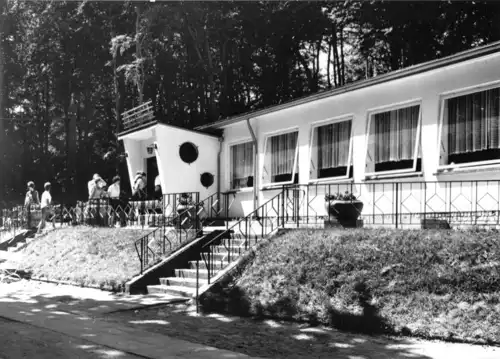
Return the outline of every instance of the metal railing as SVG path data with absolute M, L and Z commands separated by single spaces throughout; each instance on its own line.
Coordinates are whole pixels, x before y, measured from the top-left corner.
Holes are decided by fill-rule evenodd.
M 198 191 L 193 200 L 192 196 L 190 202 L 176 208 L 177 213 L 171 217 L 163 217 L 163 224 L 151 232 L 135 241 L 134 245 L 140 262 L 140 273 L 156 264 L 167 255 L 180 248 L 198 236 L 202 230 L 199 214 L 199 208 L 200 204 Z
M 136 107 L 122 113 L 123 123 L 123 129 L 128 130 L 153 121 L 154 119 L 154 113 L 152 103 L 152 101 L 148 101 L 148 102 Z
M 303 224 L 319 224 L 331 221 L 326 205 L 325 195 L 352 193 L 354 198 L 346 201 L 353 204 L 353 210 L 358 210 L 360 218 L 366 226 L 385 226 L 397 228 L 414 228 L 427 225 L 431 222 L 443 222 L 452 227 L 471 226 L 478 226 L 495 227 L 500 226 L 500 181 L 495 180 L 479 181 L 390 182 L 293 185 L 287 187 L 287 217 L 299 226 Z M 361 211 L 353 203 L 358 201 L 364 203 Z
M 202 200 L 199 204 L 199 214 L 202 220 L 207 227 L 215 223 L 215 221 L 222 219 L 224 220 L 226 228 L 227 229 L 230 210 L 236 199 L 236 194 L 229 192 L 217 192 Z
M 156 227 L 162 226 L 178 215 L 178 210 L 181 197 L 187 195 L 192 197 L 198 196 L 198 192 L 184 192 L 182 193 L 172 193 L 164 194 L 161 199 L 143 200 L 142 201 L 121 199 L 111 199 L 107 198 L 90 200 L 86 202 L 78 201 L 74 204 L 63 203 L 57 203 L 52 206 L 47 221 L 48 226 L 60 227 L 74 225 L 83 225 L 107 227 L 112 227 L 116 225 L 143 228 L 147 226 Z M 11 236 L 14 232 L 28 228 L 36 228 L 41 218 L 40 205 L 33 205 L 29 207 L 18 206 L 1 210 L 1 223 L 0 234 Z
M 272 234 L 279 228 L 284 227 L 286 216 L 285 212 L 286 200 L 285 196 L 286 190 L 282 191 L 269 200 L 254 211 L 247 215 L 203 245 L 201 251 L 201 258 L 197 259 L 196 264 L 196 298 L 198 301 L 198 293 L 200 277 L 199 269 L 200 265 L 199 261 L 202 260 L 207 273 L 207 279 L 209 284 L 217 273 L 225 268 L 247 251 L 252 244 L 256 244 L 259 240 Z
M 198 236 L 203 230 L 203 225 L 210 226 L 219 218 L 227 219 L 228 214 L 235 197 L 232 193 L 215 193 L 200 201 L 197 193 L 189 208 L 180 211 L 177 207 L 178 214 L 170 218 L 166 217 L 162 226 L 135 241 L 135 246 L 141 265 L 141 274 L 147 269 L 157 263 L 168 254 L 172 253 L 185 245 Z M 228 222 L 225 221 L 226 229 Z

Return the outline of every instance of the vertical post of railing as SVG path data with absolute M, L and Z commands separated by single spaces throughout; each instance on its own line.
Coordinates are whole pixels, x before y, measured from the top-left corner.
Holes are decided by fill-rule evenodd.
M 199 219 L 199 212 L 198 205 L 200 201 L 200 194 L 198 191 L 196 194 L 195 209 L 194 207 L 195 215 L 195 238 L 197 237 L 201 228 L 198 228 L 201 226 L 201 222 Z
M 452 182 L 450 181 L 446 184 L 449 185 L 448 196 L 449 203 L 448 210 L 448 221 L 450 226 L 451 226 L 452 220 L 452 210 L 451 212 L 452 206 L 452 201 L 451 197 L 452 189 Z
M 300 215 L 299 211 L 300 197 L 300 184 L 299 186 L 295 188 L 299 188 L 293 190 L 294 192 L 294 211 L 296 215 L 296 225 L 298 229 L 299 227 L 299 221 Z
M 475 195 L 474 200 L 475 204 L 474 211 L 474 225 L 477 226 L 478 210 L 478 187 L 479 181 L 475 181 L 476 187 Z
M 375 223 L 375 207 L 376 209 L 375 200 L 375 192 L 373 186 L 372 189 L 372 225 L 376 224 Z M 367 184 L 368 188 L 369 188 L 370 184 Z
M 211 280 L 211 261 L 212 263 L 211 254 L 211 245 L 209 245 L 208 248 L 208 261 L 207 266 L 208 280 L 208 284 L 210 284 Z
M 143 239 L 144 241 L 143 237 L 140 241 L 140 248 L 141 246 L 140 254 L 141 270 L 141 274 L 143 273 L 144 267 L 144 252 Z
M 199 258 L 197 258 L 196 263 L 196 311 L 198 314 L 199 310 L 199 273 Z
M 395 185 L 395 217 L 396 215 L 395 221 L 395 225 L 396 229 L 399 228 L 399 183 L 396 182 Z
M 267 205 L 263 206 L 262 206 L 261 210 L 262 212 L 261 219 L 262 219 L 261 228 L 261 239 L 265 238 L 264 237 L 264 228 L 266 224 L 266 220 L 264 211 L 264 207 L 266 207 Z M 247 248 L 245 245 L 245 250 L 247 250 Z
M 284 228 L 285 224 L 285 205 L 284 201 L 285 203 L 284 187 L 281 193 L 280 192 L 281 198 L 281 206 L 282 224 L 282 228 Z
M 427 183 L 425 182 L 423 182 L 424 190 L 424 211 L 423 209 L 424 218 L 423 222 L 424 228 L 427 228 L 427 214 L 426 216 L 427 210 Z

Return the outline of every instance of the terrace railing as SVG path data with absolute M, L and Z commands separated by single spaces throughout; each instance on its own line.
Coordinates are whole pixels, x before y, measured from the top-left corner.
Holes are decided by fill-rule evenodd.
M 79 201 L 75 204 L 59 203 L 52 206 L 52 210 L 47 222 L 49 228 L 53 224 L 56 228 L 71 225 L 83 225 L 111 227 L 117 225 L 143 228 L 147 226 L 157 227 L 164 226 L 164 223 L 169 222 L 178 215 L 179 199 L 187 193 L 169 193 L 164 195 L 161 200 L 147 200 L 143 201 L 125 200 L 96 199 L 85 202 Z M 40 221 L 41 217 L 40 207 L 35 205 L 30 207 L 18 206 L 1 210 L 1 223 L 0 234 L 11 236 L 14 232 L 26 228 L 36 228 Z M 187 194 L 192 197 L 197 196 L 199 192 L 188 192 Z
M 128 130 L 142 125 L 154 121 L 154 112 L 152 104 L 152 100 L 145 103 L 132 109 L 122 113 L 123 123 L 123 129 Z
M 477 226 L 496 227 L 500 226 L 500 181 L 496 180 L 488 181 L 449 181 L 421 182 L 390 182 L 320 184 L 296 185 L 288 187 L 287 200 L 287 218 L 292 218 L 297 225 L 301 223 L 312 224 L 330 220 L 325 205 L 325 196 L 338 193 L 352 193 L 356 199 L 364 203 L 360 216 L 365 225 L 384 226 L 399 228 L 412 228 L 439 222 L 446 223 L 452 227 L 471 226 Z

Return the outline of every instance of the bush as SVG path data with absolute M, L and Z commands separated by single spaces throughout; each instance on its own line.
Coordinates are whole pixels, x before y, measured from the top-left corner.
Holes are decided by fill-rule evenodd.
M 367 332 L 402 333 L 429 337 L 454 338 L 464 340 L 500 342 L 500 307 L 498 297 L 500 293 L 500 243 L 496 234 L 477 231 L 464 231 L 357 229 L 342 232 L 318 231 L 295 231 L 273 239 L 268 246 L 263 247 L 241 275 L 226 286 L 207 295 L 203 305 L 207 311 L 215 307 L 229 312 L 231 308 L 247 308 L 245 314 L 323 323 L 339 328 Z

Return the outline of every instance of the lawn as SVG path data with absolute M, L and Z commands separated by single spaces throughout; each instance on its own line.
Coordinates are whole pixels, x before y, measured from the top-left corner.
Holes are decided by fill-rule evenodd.
M 125 283 L 140 272 L 140 265 L 134 245 L 134 241 L 151 231 L 151 229 L 145 230 L 121 228 L 95 228 L 83 226 L 76 226 L 53 231 L 44 236 L 37 238 L 21 250 L 22 260 L 21 269 L 30 273 L 35 276 L 46 279 L 73 282 L 83 286 L 96 286 L 110 290 L 122 290 Z
M 262 246 L 240 274 L 224 285 L 218 286 L 202 300 L 203 310 L 319 323 L 341 329 L 373 333 L 399 334 L 441 339 L 500 344 L 500 236 L 498 232 L 460 231 L 359 230 L 341 232 L 321 231 L 295 231 L 273 238 L 268 245 Z

